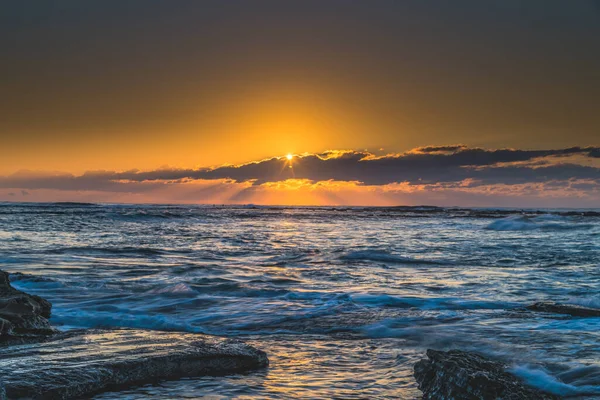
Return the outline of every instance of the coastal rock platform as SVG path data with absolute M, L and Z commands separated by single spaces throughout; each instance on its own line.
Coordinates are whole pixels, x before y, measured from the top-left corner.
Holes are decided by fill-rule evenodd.
M 197 334 L 120 329 L 116 330 L 91 330 L 73 331 L 56 335 L 34 344 L 22 344 L 0 347 L 0 400 L 24 398 L 35 399 L 70 399 L 79 398 L 110 390 L 117 390 L 134 385 L 151 383 L 163 380 L 244 372 L 268 366 L 268 359 L 264 352 L 238 341 Z

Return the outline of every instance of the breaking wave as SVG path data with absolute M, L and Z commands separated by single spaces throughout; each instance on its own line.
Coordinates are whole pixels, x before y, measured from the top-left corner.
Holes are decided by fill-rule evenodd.
M 564 382 L 558 378 L 560 377 L 554 376 L 547 371 L 537 366 L 525 365 L 520 365 L 511 367 L 510 371 L 523 379 L 526 383 L 543 391 L 563 397 L 592 396 L 600 395 L 600 385 L 588 384 L 573 385 Z M 585 375 L 591 375 L 593 381 L 598 382 L 598 377 L 600 374 L 597 367 L 591 369 L 579 367 L 576 371 L 570 371 L 560 374 L 564 376 L 579 374 L 579 380 L 585 380 Z
M 594 225 L 585 223 L 581 223 L 556 215 L 542 215 L 534 217 L 528 216 L 512 216 L 494 221 L 487 225 L 485 229 L 497 231 L 519 231 L 542 230 L 563 230 L 586 229 L 592 228 Z

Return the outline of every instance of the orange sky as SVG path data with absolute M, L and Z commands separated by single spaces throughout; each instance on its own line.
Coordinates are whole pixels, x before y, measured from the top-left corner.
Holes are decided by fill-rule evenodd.
M 88 170 L 106 169 L 117 170 L 137 169 L 148 170 L 166 166 L 185 168 L 213 166 L 228 163 L 240 163 L 288 153 L 318 152 L 330 149 L 368 149 L 372 151 L 398 152 L 433 143 L 464 143 L 476 146 L 485 145 L 538 147 L 539 135 L 526 134 L 524 127 L 496 124 L 493 128 L 488 126 L 483 117 L 471 111 L 460 110 L 450 103 L 437 110 L 412 103 L 411 94 L 398 92 L 395 99 L 384 100 L 380 93 L 333 87 L 336 83 L 300 85 L 290 81 L 257 87 L 234 86 L 230 92 L 218 93 L 208 102 L 202 92 L 198 92 L 198 105 L 194 104 L 193 96 L 180 100 L 180 109 L 171 116 L 147 114 L 146 110 L 135 110 L 139 105 L 132 104 L 128 113 L 139 114 L 139 120 L 120 124 L 107 116 L 107 121 L 80 121 L 58 121 L 56 126 L 34 128 L 22 127 L 23 132 L 7 137 L 0 151 L 0 173 L 7 174 L 22 169 L 83 173 Z M 544 142 L 558 146 L 576 144 L 584 139 L 559 134 L 567 128 L 556 124 Z M 461 119 L 466 112 L 471 114 L 469 119 Z
M 547 148 L 594 145 L 600 124 L 597 102 L 600 91 L 600 16 L 593 2 L 495 2 L 487 4 L 477 1 L 379 2 L 311 1 L 293 2 L 271 1 L 228 3 L 219 1 L 171 3 L 133 0 L 125 3 L 64 1 L 31 7 L 18 1 L 1 5 L 0 44 L 4 50 L 0 71 L 0 139 L 0 174 L 9 174 L 22 169 L 82 173 L 88 170 L 155 169 L 162 166 L 189 168 L 251 161 L 288 153 L 319 152 L 329 149 L 368 149 L 372 151 L 401 152 L 422 145 L 457 143 L 487 147 Z
M 599 144 L 600 52 L 600 8 L 597 1 L 527 1 L 433 0 L 414 2 L 388 1 L 307 0 L 299 1 L 264 0 L 232 2 L 217 0 L 171 2 L 143 0 L 85 2 L 66 0 L 59 2 L 4 2 L 0 4 L 0 170 L 0 201 L 50 201 L 65 200 L 145 202 L 246 202 L 286 204 L 466 204 L 475 205 L 542 204 L 586 206 L 600 198 Z M 289 153 L 307 155 L 297 159 L 298 175 L 279 174 L 281 157 Z M 322 151 L 351 150 L 343 157 L 325 162 Z M 126 173 L 132 170 L 148 172 L 151 178 Z M 215 167 L 255 162 L 237 169 Z M 434 150 L 410 151 L 422 146 L 437 146 Z

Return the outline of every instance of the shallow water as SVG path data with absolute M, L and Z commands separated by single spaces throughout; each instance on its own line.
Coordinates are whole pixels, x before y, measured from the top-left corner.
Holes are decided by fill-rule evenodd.
M 133 389 L 125 393 L 107 393 L 97 398 L 234 397 L 310 398 L 353 397 L 413 399 L 419 395 L 411 369 L 427 348 L 473 350 L 504 361 L 532 384 L 565 396 L 600 397 L 600 318 L 576 318 L 525 311 L 522 307 L 544 299 L 600 308 L 600 214 L 553 210 L 519 213 L 506 211 L 423 208 L 290 208 L 88 205 L 80 204 L 0 204 L 0 268 L 9 271 L 16 287 L 45 297 L 54 304 L 52 322 L 63 329 L 78 327 L 128 327 L 195 332 L 239 337 L 268 352 L 272 364 L 268 370 L 228 377 L 192 379 Z

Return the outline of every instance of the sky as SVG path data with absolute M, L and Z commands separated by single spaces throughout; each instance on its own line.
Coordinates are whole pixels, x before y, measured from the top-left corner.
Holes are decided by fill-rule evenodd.
M 394 205 L 411 204 L 530 207 L 597 207 L 600 202 L 600 111 L 600 0 L 428 0 L 176 1 L 139 0 L 67 1 L 0 0 L 0 201 L 88 201 L 93 202 Z

